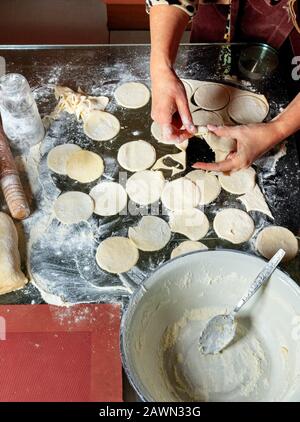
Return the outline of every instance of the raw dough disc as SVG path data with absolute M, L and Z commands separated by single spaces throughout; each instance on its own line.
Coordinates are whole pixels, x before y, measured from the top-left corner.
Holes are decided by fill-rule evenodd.
M 178 143 L 170 141 L 165 141 L 162 135 L 161 128 L 159 124 L 157 122 L 153 121 L 151 125 L 151 133 L 154 138 L 159 142 L 168 145 L 175 145 L 178 149 L 182 150 L 186 150 L 188 146 L 188 139 L 180 143 Z
M 194 100 L 197 105 L 202 108 L 208 110 L 218 110 L 223 108 L 229 103 L 230 95 L 228 89 L 224 86 L 220 84 L 204 84 L 196 89 L 194 96 Z
M 146 105 L 149 101 L 150 97 L 150 93 L 148 88 L 144 85 L 140 83 L 136 82 L 129 82 L 117 87 L 114 93 L 115 98 L 118 104 L 126 108 L 135 109 L 140 108 Z
M 228 114 L 236 123 L 243 124 L 258 123 L 263 121 L 266 117 L 268 113 L 269 109 L 266 103 L 253 95 L 241 95 L 235 97 L 230 103 L 228 107 Z
M 84 122 L 83 128 L 86 135 L 90 138 L 96 141 L 106 141 L 111 139 L 115 137 L 119 133 L 120 129 L 120 122 L 116 117 L 109 113 L 103 111 L 95 110 L 88 114 Z
M 229 241 L 234 244 L 239 244 L 248 241 L 251 237 L 253 233 L 255 228 L 254 223 L 251 217 L 245 212 L 239 209 L 232 208 L 228 208 L 218 212 L 214 219 L 213 223 L 213 227 L 218 237 Z
M 197 110 L 193 112 L 192 113 L 192 119 L 195 126 L 207 126 L 208 124 L 217 125 L 221 125 L 223 124 L 223 120 L 221 116 L 215 112 L 203 110 Z
M 95 205 L 94 213 L 103 216 L 110 216 L 115 215 L 122 211 L 125 207 L 127 203 L 127 195 L 125 190 L 119 183 L 113 182 L 101 182 L 91 189 L 89 195 L 93 198 Z
M 157 251 L 162 249 L 169 242 L 171 235 L 171 231 L 169 225 L 161 218 L 154 216 L 144 216 L 139 222 L 138 226 L 129 228 L 128 236 L 137 248 L 143 251 Z
M 200 190 L 200 195 L 201 193 L 199 205 L 205 205 L 210 203 L 214 201 L 219 195 L 221 191 L 221 186 L 216 176 L 201 170 L 193 170 L 186 175 L 186 177 L 196 184 Z
M 209 223 L 207 218 L 203 212 L 199 210 L 194 208 L 195 209 L 188 209 L 171 213 L 169 223 L 172 232 L 180 233 L 186 236 L 191 240 L 195 241 L 200 239 L 204 237 L 207 233 L 209 229 Z
M 81 149 L 78 145 L 72 144 L 63 144 L 55 147 L 50 151 L 47 157 L 47 162 L 48 168 L 58 174 L 65 175 L 67 174 L 66 164 L 70 156 L 73 152 L 80 151 Z
M 279 226 L 270 226 L 263 229 L 258 235 L 256 242 L 256 248 L 259 252 L 262 255 L 269 260 L 281 247 L 286 253 L 283 259 L 284 261 L 288 261 L 293 259 L 297 255 L 298 251 L 298 243 L 297 239 L 291 231 L 286 228 Z
M 182 79 L 181 80 L 182 84 L 183 83 L 186 93 L 188 100 L 190 100 L 190 98 L 191 98 L 193 94 L 193 90 L 191 86 L 186 80 Z
M 70 191 L 60 195 L 56 200 L 54 204 L 54 212 L 57 219 L 61 222 L 65 224 L 75 224 L 84 221 L 88 220 L 92 214 L 94 210 L 94 203 L 92 198 L 88 195 L 84 193 L 76 191 Z
M 197 185 L 190 180 L 186 178 L 180 178 L 173 181 L 167 183 L 163 190 L 161 197 L 162 202 L 165 207 L 173 211 L 185 209 L 190 209 L 195 207 L 199 204 L 201 196 L 200 195 L 200 191 Z
M 236 149 L 236 140 L 226 137 L 218 136 L 211 132 L 207 132 L 209 133 L 202 134 L 202 136 L 205 140 L 209 146 L 214 152 L 219 151 L 226 152 L 228 156 L 229 152 L 237 150 Z
M 253 189 L 255 185 L 255 180 L 256 174 L 255 170 L 251 167 L 240 170 L 233 173 L 229 175 L 221 174 L 219 176 L 219 181 L 223 189 L 230 193 L 237 194 L 243 194 Z
M 125 169 L 132 172 L 140 171 L 145 170 L 152 166 L 155 162 L 156 158 L 156 152 L 154 147 L 148 142 L 141 140 L 132 141 L 122 145 L 119 150 L 117 157 L 119 164 Z
M 82 183 L 88 183 L 93 181 L 99 178 L 103 174 L 104 170 L 104 164 L 102 158 L 98 155 L 90 151 L 82 150 L 71 154 L 67 162 L 67 174 L 69 177 Z
M 200 242 L 187 240 L 182 242 L 175 248 L 173 250 L 171 254 L 171 259 L 184 254 L 198 250 L 206 250 L 208 249 L 207 246 Z
M 159 200 L 161 196 L 165 184 L 165 180 L 162 172 L 158 171 L 145 170 L 134 174 L 127 180 L 126 187 L 126 191 L 131 200 L 140 205 L 148 205 L 153 203 Z
M 96 261 L 100 268 L 108 272 L 115 274 L 123 273 L 128 271 L 135 266 L 139 258 L 139 254 L 138 250 L 135 246 L 130 239 L 124 237 L 114 236 L 115 237 L 110 237 L 101 242 L 97 249 L 96 256 Z

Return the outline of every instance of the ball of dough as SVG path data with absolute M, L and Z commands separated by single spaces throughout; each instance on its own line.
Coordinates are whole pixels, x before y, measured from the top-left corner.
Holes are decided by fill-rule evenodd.
M 198 250 L 208 250 L 207 246 L 200 242 L 187 240 L 182 242 L 176 247 L 173 250 L 171 254 L 171 259 L 184 254 Z
M 231 175 L 221 174 L 219 176 L 219 181 L 223 189 L 230 193 L 237 194 L 243 194 L 253 189 L 256 183 L 255 178 L 256 180 L 256 174 L 255 170 L 251 167 L 237 171 L 230 174 Z
M 71 154 L 67 162 L 67 174 L 69 177 L 82 183 L 88 183 L 93 181 L 99 178 L 103 174 L 104 170 L 104 164 L 102 159 L 99 155 L 90 151 L 82 150 Z
M 94 210 L 94 203 L 91 197 L 84 193 L 76 191 L 69 191 L 59 196 L 56 200 L 54 204 L 54 212 L 57 219 L 61 222 L 65 224 L 75 224 L 84 221 L 88 220 L 92 214 Z
M 241 124 L 245 124 L 258 123 L 263 121 L 267 117 L 269 109 L 268 105 L 263 101 L 255 96 L 250 94 L 251 95 L 240 95 L 233 98 L 228 107 L 228 113 L 231 118 L 237 123 Z
M 165 184 L 165 180 L 162 172 L 158 171 L 145 170 L 134 174 L 127 180 L 126 187 L 126 191 L 131 200 L 140 205 L 148 205 L 153 203 L 159 200 L 161 196 Z
M 200 200 L 200 191 L 197 185 L 190 180 L 186 178 L 180 178 L 166 184 L 163 190 L 161 197 L 162 202 L 165 207 L 172 211 L 186 209 L 190 209 L 195 207 L 199 204 Z
M 221 186 L 219 182 L 217 177 L 204 171 L 200 170 L 195 170 L 190 172 L 185 176 L 197 185 L 200 191 L 200 200 L 199 205 L 205 205 L 210 203 L 214 201 L 219 195 L 221 191 Z
M 140 83 L 136 82 L 129 82 L 121 85 L 115 90 L 114 95 L 116 100 L 118 104 L 126 108 L 135 109 L 140 108 L 144 106 L 149 102 L 150 96 L 150 92 L 148 88 L 144 85 Z
M 269 260 L 281 247 L 286 253 L 282 261 L 288 261 L 293 259 L 297 255 L 298 251 L 298 243 L 297 239 L 291 231 L 286 228 L 279 226 L 270 226 L 263 229 L 258 235 L 256 242 L 256 248 L 259 252 L 262 255 Z
M 113 182 L 101 182 L 91 189 L 89 195 L 93 198 L 95 205 L 94 213 L 103 216 L 110 216 L 115 215 L 122 211 L 126 207 L 127 201 L 127 194 L 125 190 L 119 183 Z
M 65 175 L 67 174 L 67 167 L 66 167 L 68 159 L 70 158 L 71 154 L 77 151 L 80 151 L 81 149 L 78 145 L 72 144 L 63 144 L 55 147 L 50 151 L 47 157 L 47 162 L 48 168 L 58 174 Z
M 200 239 L 204 237 L 207 233 L 209 229 L 209 222 L 207 218 L 203 212 L 197 209 L 186 209 L 188 210 L 176 211 L 171 213 L 169 223 L 172 232 L 180 233 L 186 236 L 191 240 L 195 241 Z
M 143 251 L 157 251 L 162 249 L 169 242 L 171 235 L 171 231 L 169 225 L 161 218 L 154 216 L 145 216 L 139 221 L 138 226 L 129 228 L 128 235 L 137 248 Z
M 224 86 L 220 84 L 215 84 L 211 83 L 209 84 L 204 84 L 195 90 L 194 99 L 195 103 L 202 108 L 208 110 L 218 110 L 223 108 L 229 103 L 230 95 L 228 89 Z
M 108 238 L 101 242 L 97 249 L 96 256 L 96 261 L 100 268 L 110 273 L 116 274 L 123 273 L 128 271 L 134 266 L 135 266 L 139 258 L 139 254 L 138 250 L 135 246 L 130 239 L 122 237 L 117 236 Z
M 229 208 L 218 212 L 214 219 L 213 223 L 213 227 L 217 235 L 221 238 L 229 241 L 234 244 L 239 244 L 245 242 L 249 240 L 253 234 L 255 228 L 254 223 L 251 217 L 245 212 L 239 209 Z
M 192 119 L 195 126 L 207 126 L 208 124 L 217 125 L 222 125 L 223 121 L 222 117 L 218 114 L 214 112 L 203 110 L 195 110 L 197 111 L 192 112 Z
M 131 172 L 134 172 L 146 170 L 154 164 L 156 159 L 156 152 L 154 147 L 148 142 L 141 140 L 132 141 L 122 145 L 119 149 L 117 159 L 120 165 L 125 169 Z
M 86 135 L 90 138 L 96 141 L 107 141 L 113 138 L 119 133 L 120 129 L 120 123 L 118 119 L 110 113 L 98 110 L 94 110 L 89 113 L 85 119 L 83 128 Z

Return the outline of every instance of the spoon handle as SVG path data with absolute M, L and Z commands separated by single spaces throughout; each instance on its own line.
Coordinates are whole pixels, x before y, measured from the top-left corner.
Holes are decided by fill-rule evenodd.
M 237 304 L 233 311 L 234 314 L 238 312 L 241 308 L 256 292 L 269 278 L 276 268 L 286 253 L 283 249 L 279 249 L 277 252 L 266 265 L 258 275 L 250 287 L 248 291 L 240 300 Z

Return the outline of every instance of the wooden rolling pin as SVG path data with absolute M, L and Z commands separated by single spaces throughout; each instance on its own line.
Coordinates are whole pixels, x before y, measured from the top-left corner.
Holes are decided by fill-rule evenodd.
M 13 218 L 20 220 L 27 218 L 30 214 L 30 209 L 27 201 L 24 192 L 16 166 L 15 162 L 1 124 L 0 125 L 0 184 L 10 212 Z

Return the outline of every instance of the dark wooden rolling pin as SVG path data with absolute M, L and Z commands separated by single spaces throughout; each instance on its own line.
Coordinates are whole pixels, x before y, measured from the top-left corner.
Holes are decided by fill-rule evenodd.
M 13 218 L 21 220 L 27 218 L 30 214 L 30 209 L 27 201 L 24 192 L 16 166 L 14 159 L 7 140 L 2 127 L 0 123 L 0 184 L 10 212 Z

